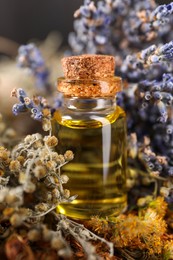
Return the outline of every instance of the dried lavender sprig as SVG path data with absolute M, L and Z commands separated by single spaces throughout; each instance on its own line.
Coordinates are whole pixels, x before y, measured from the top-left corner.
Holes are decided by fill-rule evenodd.
M 164 27 L 160 30 L 156 24 L 156 20 L 160 18 L 157 14 L 158 10 L 154 12 L 155 8 L 157 7 L 154 1 L 145 0 L 141 1 L 130 1 L 126 0 L 122 1 L 116 0 L 112 0 L 108 1 L 104 0 L 94 4 L 94 2 L 89 0 L 90 1 L 84 1 L 84 4 L 76 12 L 74 17 L 78 19 L 74 23 L 74 32 L 69 34 L 69 44 L 71 45 L 73 53 L 77 54 L 86 53 L 97 53 L 118 55 L 117 68 L 121 63 L 121 59 L 128 55 L 134 47 L 139 50 L 143 47 L 143 43 L 152 42 L 157 38 L 161 37 L 171 30 L 170 26 Z
M 166 172 L 170 169 L 169 168 L 168 162 L 166 156 L 162 156 L 158 155 L 152 151 L 150 146 L 148 144 L 146 147 L 144 142 L 144 147 L 142 148 L 140 152 L 141 154 L 141 158 L 145 163 L 149 171 L 151 177 L 158 179 L 162 179 L 163 175 L 164 177 L 168 177 L 168 173 Z M 166 180 L 166 178 L 163 178 L 163 180 Z
M 155 46 L 157 45 L 154 45 L 143 51 L 141 53 L 139 56 L 144 62 L 144 64 L 153 64 L 164 61 L 169 61 L 173 59 L 173 41 L 170 41 L 170 42 L 158 47 Z
M 127 115 L 127 120 L 128 132 L 131 133 L 135 132 L 137 136 L 138 140 L 138 147 L 143 140 L 144 136 L 148 136 L 150 139 L 151 153 L 148 152 L 143 158 L 150 172 L 159 173 L 159 176 L 167 178 L 173 176 L 173 125 L 172 118 L 169 116 L 165 117 L 162 113 L 162 117 L 157 107 L 149 104 L 146 108 L 141 108 L 142 99 L 136 99 L 136 97 L 131 94 L 131 96 L 127 96 L 127 93 L 121 93 L 121 105 L 125 104 L 124 105 Z M 136 151 L 137 147 L 133 145 L 129 149 L 129 155 L 132 157 L 135 153 L 135 156 L 139 156 L 139 151 Z M 165 157 L 167 162 L 163 164 L 160 161 L 161 157 Z M 135 158 L 133 158 L 133 163 L 130 159 L 130 163 L 135 166 Z M 171 115 L 167 110 L 165 115 Z
M 14 104 L 12 110 L 14 115 L 17 115 L 22 112 L 31 111 L 31 116 L 35 119 L 41 121 L 43 117 L 43 115 L 42 110 L 48 105 L 46 104 L 45 106 L 45 99 L 39 97 L 37 101 L 39 101 L 37 105 L 33 100 L 28 97 L 26 93 L 23 89 L 19 88 L 20 89 L 16 89 L 12 90 L 11 95 L 13 97 L 15 97 L 19 99 L 19 103 Z
M 144 176 L 155 178 L 156 180 L 169 181 L 169 178 L 173 176 L 173 144 L 171 141 L 173 137 L 173 128 L 172 123 L 171 125 L 169 121 L 169 124 L 158 124 L 158 125 L 157 129 L 153 129 L 153 135 L 151 141 L 149 138 L 144 136 L 143 141 L 141 142 L 137 141 L 136 134 L 132 134 L 130 138 L 131 143 L 130 141 L 131 146 L 129 146 L 128 151 L 129 156 L 134 159 L 137 158 L 143 163 L 141 164 L 146 166 L 146 170 L 142 172 Z M 156 142 L 157 144 L 158 147 L 156 147 Z M 137 172 L 140 173 L 140 170 Z M 156 123 L 155 126 L 156 128 Z
M 141 42 L 149 42 L 155 39 L 160 36 L 162 36 L 169 32 L 171 30 L 170 23 L 170 19 L 173 12 L 173 3 L 162 5 L 156 7 L 154 1 L 150 1 L 150 5 L 144 4 L 141 0 L 141 4 L 139 9 L 139 4 L 135 3 L 136 7 L 134 9 L 130 10 L 129 14 L 126 20 L 124 20 L 123 27 L 125 31 L 125 34 L 130 42 L 136 45 Z
M 135 169 L 135 175 L 132 171 L 127 180 L 127 184 L 131 189 L 135 185 L 139 186 L 139 182 L 141 186 L 141 184 L 139 181 L 139 176 L 140 176 L 142 183 L 142 185 L 149 185 L 154 182 L 154 188 L 151 199 L 152 199 L 153 195 L 155 197 L 158 195 L 159 191 L 159 187 L 162 181 L 162 185 L 166 185 L 162 187 L 163 190 L 167 189 L 167 185 L 173 185 L 171 183 L 170 177 L 172 177 L 170 173 L 173 173 L 173 168 L 169 163 L 168 157 L 166 156 L 166 152 L 163 156 L 152 151 L 151 143 L 149 138 L 145 137 L 143 143 L 141 143 L 137 142 L 136 136 L 134 133 L 132 137 L 134 143 L 132 147 L 129 147 L 130 156 L 134 154 L 134 148 L 137 149 L 137 153 L 135 150 L 135 153 L 138 159 L 137 164 L 139 168 L 139 162 L 141 163 L 142 167 L 143 170 L 138 169 L 137 172 Z M 168 195 L 169 197 L 169 193 L 167 190 L 167 193 L 163 195 L 167 199 Z M 132 167 L 134 167 L 133 165 L 132 163 Z M 144 167 L 145 165 L 145 169 L 144 171 Z
M 31 111 L 31 117 L 36 120 L 41 121 L 44 123 L 45 118 L 50 119 L 54 112 L 60 107 L 61 107 L 63 98 L 61 94 L 57 95 L 52 106 L 49 105 L 47 99 L 41 96 L 34 96 L 32 99 L 28 97 L 26 93 L 22 88 L 17 88 L 19 89 L 13 89 L 10 96 L 18 98 L 19 102 L 19 103 L 14 104 L 12 110 L 13 114 L 17 116 L 20 113 L 24 112 Z
M 136 79 L 140 80 L 141 78 L 145 76 L 145 78 L 150 77 L 150 72 L 156 69 L 157 70 L 156 77 L 158 77 L 158 75 L 170 70 L 171 73 L 172 69 L 170 65 L 173 59 L 173 41 L 169 41 L 171 42 L 165 44 L 158 47 L 155 45 L 153 45 L 147 48 L 136 54 L 132 55 L 128 55 L 124 61 L 121 68 L 121 73 L 129 78 L 129 80 L 133 81 Z
M 156 5 L 154 1 L 140 1 L 139 3 L 135 3 L 131 4 L 127 17 L 124 19 L 123 24 L 124 33 L 127 38 L 129 42 L 130 43 L 136 46 L 137 46 L 141 43 L 151 42 L 152 41 L 158 36 L 158 32 L 152 25 L 152 20 L 150 16 L 154 9 L 155 9 Z
M 151 140 L 152 150 L 156 152 L 161 155 L 167 155 L 170 166 L 172 163 L 172 140 L 171 142 L 172 135 L 171 128 L 172 122 L 170 110 L 172 107 L 167 105 L 167 99 L 164 97 L 163 100 L 157 100 L 161 95 L 159 91 L 160 83 L 157 86 L 157 81 L 145 81 L 144 88 L 141 86 L 138 90 L 138 85 L 136 85 L 136 88 L 129 86 L 128 91 L 120 93 L 117 98 L 118 104 L 122 106 L 126 112 L 127 116 L 127 123 L 128 133 L 130 134 L 136 132 L 139 143 L 143 141 L 144 136 L 148 136 Z M 172 77 L 166 73 L 163 78 L 162 85 L 164 92 L 168 92 L 165 96 L 172 96 L 172 93 L 170 93 L 172 84 L 171 81 Z M 153 91 L 153 97 L 155 94 L 155 99 L 151 97 L 150 91 Z M 150 85 L 148 86 L 146 82 Z
M 110 49 L 110 53 L 112 48 L 111 46 L 112 45 L 108 43 L 109 33 L 110 35 L 108 27 L 109 29 L 110 20 L 108 16 L 107 18 L 107 9 L 105 5 L 105 9 L 101 7 L 97 9 L 93 1 L 85 1 L 83 6 L 81 6 L 79 10 L 76 11 L 74 15 L 77 18 L 81 18 L 74 22 L 74 26 L 76 33 L 70 33 L 69 36 L 69 43 L 73 45 L 74 49 L 74 52 L 79 53 L 77 54 L 85 52 L 87 53 L 91 52 L 92 53 L 100 52 L 96 50 L 100 45 L 101 49 L 105 43 L 109 44 Z
M 165 73 L 160 80 L 146 80 L 148 79 L 139 82 L 138 87 L 138 91 L 143 101 L 143 105 L 148 103 L 152 103 L 153 105 L 157 106 L 161 117 L 159 121 L 166 122 L 166 121 L 168 117 L 168 108 L 169 106 L 170 108 L 173 103 L 173 75 L 170 73 Z
M 29 70 L 35 78 L 36 80 L 36 86 L 41 90 L 45 89 L 46 90 L 50 90 L 49 77 L 49 72 L 47 68 L 44 60 L 38 48 L 32 43 L 31 43 L 27 45 L 21 45 L 23 46 L 19 47 L 17 61 L 18 66 L 22 68 L 26 68 L 29 69 Z
M 153 127 L 153 134 L 151 142 L 152 142 L 152 145 L 159 154 L 167 157 L 168 164 L 171 168 L 173 165 L 173 144 L 172 140 L 173 136 L 172 126 L 173 124 L 172 119 L 167 119 L 169 120 L 165 123 L 167 124 L 155 124 Z M 172 174 L 172 170 L 170 169 L 166 172 L 166 175 L 171 176 Z
M 79 18 L 74 22 L 74 27 L 75 33 L 70 33 L 69 38 L 69 42 L 72 48 L 74 53 L 96 53 L 115 54 L 116 51 L 115 46 L 120 46 L 121 38 L 120 34 L 118 33 L 122 17 L 125 17 L 128 13 L 129 8 L 131 1 L 127 0 L 121 1 L 117 0 L 113 1 L 100 1 L 95 6 L 94 2 L 89 0 L 90 1 L 84 1 L 84 5 L 80 7 L 80 9 L 75 12 L 75 18 Z
M 165 151 L 164 156 L 161 156 L 154 153 L 149 145 L 149 141 L 147 145 L 146 143 L 145 145 L 145 141 L 143 147 L 140 152 L 140 154 L 141 158 L 147 167 L 148 171 L 150 177 L 155 179 L 155 188 L 154 193 L 153 195 L 157 196 L 159 192 L 164 198 L 166 200 L 170 207 L 172 207 L 173 199 L 173 187 L 172 183 L 173 169 L 173 165 Z M 169 134 L 172 134 L 172 124 L 171 127 L 171 133 Z M 160 185 L 162 185 L 162 186 L 159 190 Z M 173 135 L 172 135 L 171 140 L 173 136 Z M 173 150 L 172 147 L 171 150 Z M 159 180 L 159 185 L 158 183 Z
M 153 24 L 152 24 L 155 28 L 157 25 L 157 27 L 168 22 L 169 21 L 169 17 L 173 12 L 173 2 L 171 2 L 171 3 L 158 6 L 151 14 L 151 19 L 153 20 Z

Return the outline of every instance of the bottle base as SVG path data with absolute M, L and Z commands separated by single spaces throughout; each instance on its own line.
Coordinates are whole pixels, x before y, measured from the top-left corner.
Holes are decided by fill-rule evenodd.
M 109 199 L 105 199 L 92 201 L 88 200 L 75 200 L 70 203 L 65 203 L 58 205 L 57 210 L 58 213 L 66 215 L 68 217 L 75 219 L 81 219 L 85 220 L 89 219 L 94 216 L 97 216 L 105 218 L 106 217 L 114 217 L 125 211 L 127 207 L 127 197 L 128 196 L 124 195 L 122 196 L 117 198 Z

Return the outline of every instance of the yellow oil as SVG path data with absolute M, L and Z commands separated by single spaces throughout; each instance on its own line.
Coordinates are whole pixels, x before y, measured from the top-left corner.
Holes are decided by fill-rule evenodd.
M 69 189 L 72 195 L 78 194 L 78 196 L 72 203 L 65 203 L 58 206 L 58 211 L 61 213 L 73 218 L 80 219 L 88 219 L 95 215 L 103 217 L 117 215 L 125 209 L 127 201 L 125 186 L 126 176 L 126 136 L 125 113 L 121 108 L 117 106 L 114 112 L 103 117 L 96 115 L 86 119 L 79 120 L 77 119 L 72 119 L 72 116 L 65 116 L 64 118 L 60 112 L 55 112 L 53 123 L 53 133 L 57 136 L 59 141 L 58 150 L 59 153 L 63 153 L 67 150 L 71 149 L 74 153 L 74 159 L 70 162 L 61 168 L 61 172 L 69 177 L 68 183 L 64 186 Z

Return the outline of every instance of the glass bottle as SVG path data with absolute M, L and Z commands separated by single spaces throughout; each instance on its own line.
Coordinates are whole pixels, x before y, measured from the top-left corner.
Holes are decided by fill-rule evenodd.
M 61 168 L 62 174 L 66 174 L 69 178 L 68 183 L 64 186 L 69 189 L 72 195 L 79 195 L 72 203 L 65 203 L 58 206 L 59 212 L 73 218 L 80 219 L 87 219 L 96 215 L 102 217 L 118 215 L 127 207 L 127 200 L 125 184 L 126 180 L 126 120 L 125 113 L 120 107 L 116 105 L 116 94 L 121 88 L 121 78 L 114 76 L 114 69 L 111 68 L 111 77 L 108 68 L 105 75 L 105 68 L 101 69 L 97 60 L 110 58 L 112 56 L 96 55 L 83 55 L 79 56 L 73 56 L 74 64 L 79 58 L 83 60 L 83 64 L 78 64 L 71 70 L 77 70 L 77 77 L 75 72 L 70 73 L 70 79 L 68 77 L 69 67 L 66 74 L 67 63 L 64 70 L 66 77 L 58 79 L 58 91 L 62 93 L 64 97 L 62 107 L 55 112 L 52 124 L 52 128 L 53 134 L 57 136 L 59 141 L 58 152 L 62 154 L 67 150 L 72 150 L 74 154 L 74 159 L 70 162 Z M 91 72 L 87 72 L 89 76 L 85 77 L 83 71 L 85 68 L 86 59 L 91 56 L 90 63 L 95 64 L 96 69 L 100 71 L 99 75 L 93 68 Z M 75 78 L 71 76 L 75 73 Z M 68 58 L 65 58 L 68 64 Z

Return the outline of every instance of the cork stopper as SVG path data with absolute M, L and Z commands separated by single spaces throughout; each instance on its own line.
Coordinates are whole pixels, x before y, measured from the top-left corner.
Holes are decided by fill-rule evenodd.
M 67 57 L 66 57 L 61 60 L 62 64 L 62 66 L 65 78 L 72 79 L 96 79 L 109 78 L 114 76 L 115 64 L 115 59 L 113 56 L 103 55 L 99 55 L 85 54 L 83 55 Z
M 58 78 L 58 90 L 63 93 L 67 96 L 84 97 L 107 97 L 114 96 L 121 88 L 121 78 L 117 77 L 114 77 L 115 63 L 115 59 L 113 56 L 103 55 L 99 55 L 85 54 L 85 55 L 66 57 L 61 60 L 64 74 L 64 78 Z

